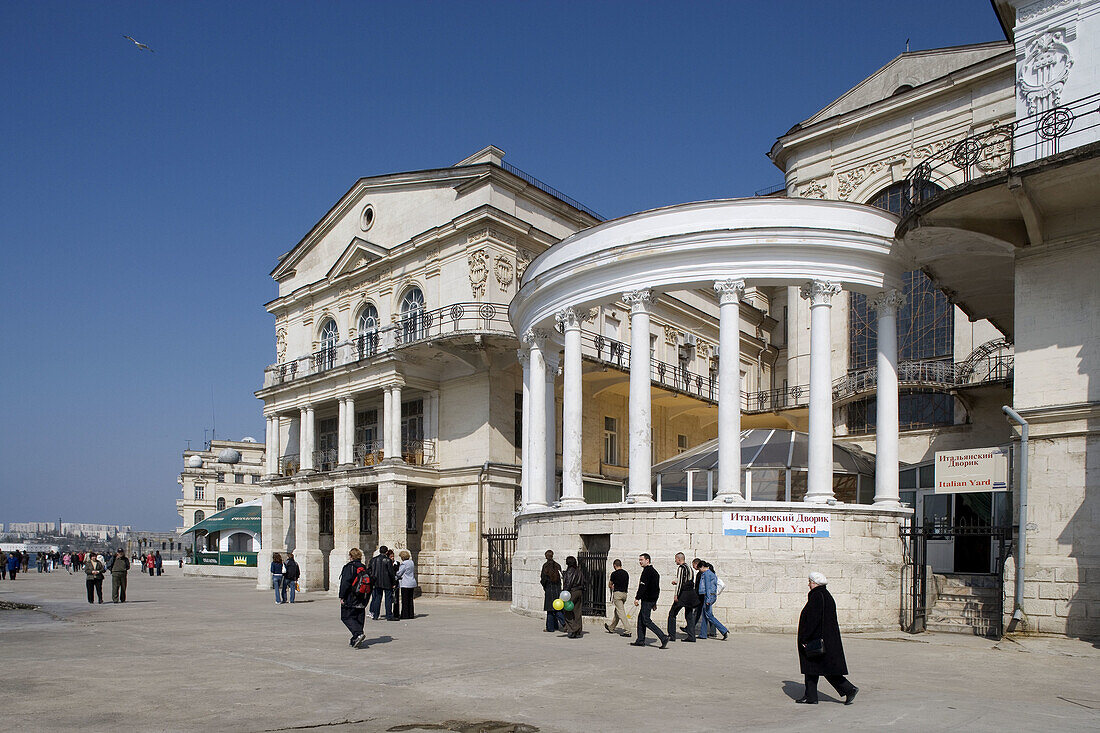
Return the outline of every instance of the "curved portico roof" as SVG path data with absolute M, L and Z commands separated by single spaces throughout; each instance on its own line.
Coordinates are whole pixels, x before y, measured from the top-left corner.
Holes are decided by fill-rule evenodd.
M 518 334 L 552 322 L 555 313 L 565 307 L 586 307 L 616 301 L 624 292 L 645 287 L 658 291 L 710 286 L 717 280 L 730 278 L 745 279 L 748 285 L 797 285 L 814 279 L 834 281 L 846 289 L 871 293 L 887 288 L 901 289 L 906 262 L 897 249 L 894 233 L 898 220 L 893 214 L 865 205 L 809 199 L 752 198 L 695 202 L 646 211 L 610 221 L 567 238 L 540 255 L 527 267 L 520 290 L 510 306 L 510 319 Z

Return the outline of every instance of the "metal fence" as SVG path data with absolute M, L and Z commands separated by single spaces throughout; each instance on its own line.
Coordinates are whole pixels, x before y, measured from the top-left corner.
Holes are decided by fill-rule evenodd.
M 601 617 L 606 617 L 607 599 L 608 592 L 606 571 L 608 552 L 586 552 L 582 551 L 577 554 L 579 568 L 584 574 L 586 582 L 583 598 L 582 609 L 582 615 Z
M 517 534 L 515 529 L 500 528 L 490 530 L 482 536 L 487 540 L 488 550 L 488 600 L 508 601 L 512 600 L 512 561 L 516 546 Z

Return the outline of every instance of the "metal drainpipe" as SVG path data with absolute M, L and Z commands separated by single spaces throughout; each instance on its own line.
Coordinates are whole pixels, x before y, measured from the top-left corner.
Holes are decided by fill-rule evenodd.
M 1019 527 L 1015 587 L 1015 606 L 1012 618 L 1014 622 L 1021 622 L 1024 617 L 1023 608 L 1024 574 L 1026 551 L 1027 509 L 1028 471 L 1028 452 L 1029 424 L 1014 410 L 1007 405 L 1002 407 L 1002 411 L 1012 420 L 1021 425 L 1021 442 L 1020 475 L 1019 485 L 1020 489 L 1020 503 L 1018 523 Z
M 476 529 L 478 548 L 478 584 L 482 584 L 483 578 L 482 572 L 483 566 L 483 560 L 482 539 L 483 529 L 482 525 L 483 503 L 483 481 L 488 472 L 490 461 L 485 461 L 478 474 L 477 493 L 477 506 Z

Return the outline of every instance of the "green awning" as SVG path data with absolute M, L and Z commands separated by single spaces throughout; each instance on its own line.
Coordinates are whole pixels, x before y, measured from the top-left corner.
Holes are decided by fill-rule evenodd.
M 257 533 L 261 533 L 261 503 L 257 500 L 229 507 L 207 518 L 184 531 L 183 535 L 203 530 L 209 533 L 238 529 Z

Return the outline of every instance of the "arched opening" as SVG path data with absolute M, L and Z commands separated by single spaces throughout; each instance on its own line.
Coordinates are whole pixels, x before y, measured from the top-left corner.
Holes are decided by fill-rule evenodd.
M 205 513 L 200 510 L 195 511 L 193 524 L 197 524 L 205 519 Z
M 367 303 L 363 308 L 358 318 L 357 327 L 357 343 L 358 355 L 360 359 L 373 356 L 377 353 L 379 320 L 377 310 L 373 304 Z
M 954 361 L 954 309 L 947 298 L 921 270 L 914 270 L 904 273 L 905 305 L 897 312 L 898 362 L 945 362 L 945 368 Z M 875 368 L 877 343 L 877 315 L 865 295 L 853 291 L 850 295 L 849 322 L 849 374 Z M 899 398 L 899 427 L 904 430 L 949 425 L 954 422 L 954 398 L 941 390 L 910 391 Z M 900 181 L 881 190 L 867 203 L 878 208 L 900 215 L 907 200 L 924 200 L 942 190 L 938 185 L 923 181 L 920 191 L 911 190 L 913 183 Z M 851 402 L 847 407 L 847 425 L 850 435 L 875 431 L 876 410 L 874 397 Z
M 236 532 L 228 537 L 227 551 L 231 553 L 238 552 L 253 552 L 253 537 L 247 533 L 241 532 Z
M 339 336 L 337 326 L 334 320 L 329 318 L 322 325 L 320 333 L 320 349 L 316 357 L 318 368 L 323 369 L 329 369 L 335 366 L 336 358 L 336 348 Z
M 235 505 L 239 505 L 244 502 L 242 498 L 236 498 L 234 504 Z
M 220 497 L 217 499 L 216 506 L 217 510 L 220 511 L 224 510 L 226 507 L 226 502 L 224 497 Z
M 425 298 L 419 287 L 412 287 L 403 296 L 400 305 L 402 342 L 406 343 L 427 337 L 428 320 L 425 310 Z

